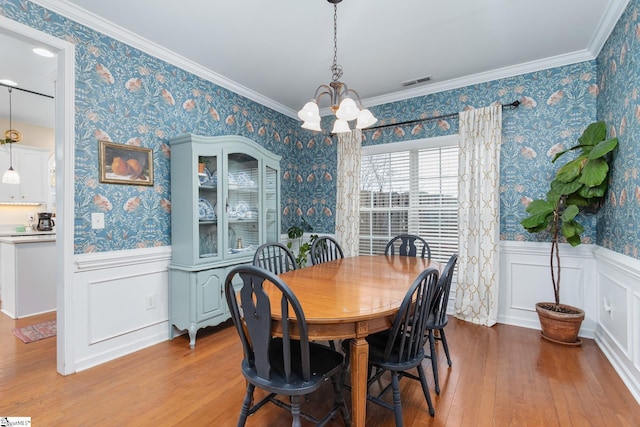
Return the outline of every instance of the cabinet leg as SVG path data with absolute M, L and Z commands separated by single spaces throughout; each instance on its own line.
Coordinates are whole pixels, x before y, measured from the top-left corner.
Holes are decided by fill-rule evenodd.
M 188 334 L 189 332 L 190 344 L 190 348 L 193 349 L 195 348 L 195 345 L 197 330 L 193 324 L 189 329 Z

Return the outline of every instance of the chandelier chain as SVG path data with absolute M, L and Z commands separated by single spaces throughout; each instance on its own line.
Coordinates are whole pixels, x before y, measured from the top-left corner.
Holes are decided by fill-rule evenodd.
M 9 126 L 11 132 L 13 130 L 12 125 L 12 88 L 10 87 L 8 88 L 9 96 Z
M 339 80 L 343 76 L 342 66 L 337 64 L 337 4 L 334 4 L 334 54 L 333 63 L 331 67 L 332 75 L 332 79 L 334 82 Z

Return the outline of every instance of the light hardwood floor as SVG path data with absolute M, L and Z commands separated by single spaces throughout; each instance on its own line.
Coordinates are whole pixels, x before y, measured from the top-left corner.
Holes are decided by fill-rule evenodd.
M 246 385 L 240 373 L 241 348 L 235 330 L 227 324 L 199 332 L 195 350 L 189 350 L 187 337 L 182 336 L 88 370 L 64 377 L 56 373 L 54 337 L 25 345 L 12 335 L 12 328 L 55 318 L 53 313 L 15 321 L 0 313 L 0 416 L 30 416 L 34 426 L 235 426 Z M 418 382 L 408 379 L 401 380 L 405 426 L 640 426 L 640 407 L 594 342 L 586 339 L 580 348 L 561 347 L 542 340 L 539 331 L 503 325 L 487 328 L 452 319 L 446 330 L 454 366 L 448 369 L 441 347 L 439 364 L 442 393 L 437 398 L 433 390 L 430 362 L 425 360 L 425 370 L 429 379 L 436 412 L 435 418 L 430 417 Z M 269 405 L 248 419 L 247 426 L 289 426 L 291 419 L 285 410 Z M 394 426 L 392 412 L 370 403 L 367 407 L 367 427 Z M 316 408 L 331 391 L 327 388 L 312 397 L 307 406 Z M 339 417 L 331 425 L 343 425 Z

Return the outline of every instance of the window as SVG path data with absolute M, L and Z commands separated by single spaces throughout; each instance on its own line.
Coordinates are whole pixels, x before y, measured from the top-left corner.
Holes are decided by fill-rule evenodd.
M 361 254 L 382 254 L 389 239 L 396 235 L 406 233 L 422 236 L 429 244 L 433 260 L 446 263 L 453 252 L 458 252 L 458 216 L 457 212 L 458 192 L 458 158 L 457 135 L 445 137 L 367 147 L 362 148 L 360 208 L 360 235 L 359 250 Z

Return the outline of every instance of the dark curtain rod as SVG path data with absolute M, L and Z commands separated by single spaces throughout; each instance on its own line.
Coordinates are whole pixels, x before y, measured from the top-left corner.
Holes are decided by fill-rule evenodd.
M 454 117 L 458 117 L 459 113 L 451 113 L 448 114 L 432 117 L 396 123 L 381 125 L 362 129 L 362 131 L 368 131 L 382 128 L 404 126 L 422 122 L 429 121 L 437 120 Z M 522 103 L 518 100 L 516 100 L 511 103 L 507 104 L 502 104 L 502 108 L 516 109 Z
M 13 86 L 2 83 L 0 83 L 0 85 L 5 87 L 13 89 L 22 91 L 33 94 L 52 99 L 54 99 L 54 96 L 48 95 L 33 91 L 17 87 L 18 86 Z

